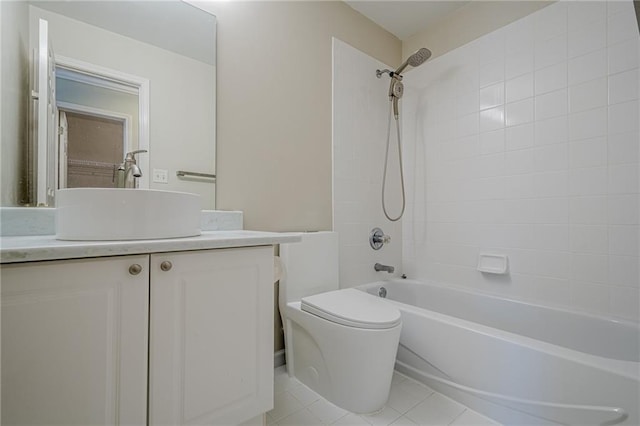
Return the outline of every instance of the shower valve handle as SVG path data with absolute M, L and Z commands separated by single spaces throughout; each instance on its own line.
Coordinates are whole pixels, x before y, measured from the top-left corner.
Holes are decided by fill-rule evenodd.
M 379 228 L 374 228 L 370 234 L 369 242 L 371 247 L 375 250 L 379 250 L 385 244 L 390 242 L 391 238 L 389 235 L 385 235 L 383 231 Z
M 391 238 L 391 237 L 387 235 L 384 235 L 380 237 L 376 236 L 374 236 L 374 242 L 379 243 L 385 244 L 390 242 Z

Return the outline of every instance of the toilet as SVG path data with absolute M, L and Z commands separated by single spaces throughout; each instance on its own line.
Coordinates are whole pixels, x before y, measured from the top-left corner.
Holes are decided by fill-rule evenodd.
M 293 376 L 329 401 L 344 409 L 356 413 L 372 413 L 381 410 L 388 399 L 401 329 L 401 316 L 399 310 L 390 303 L 367 293 L 354 289 L 338 289 L 338 235 L 334 232 L 303 233 L 301 243 L 283 244 L 279 247 L 283 268 L 283 275 L 280 280 L 279 305 L 284 326 L 287 370 L 289 375 Z

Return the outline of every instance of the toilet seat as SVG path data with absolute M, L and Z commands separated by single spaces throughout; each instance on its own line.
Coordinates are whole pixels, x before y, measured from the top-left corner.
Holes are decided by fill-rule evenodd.
M 401 321 L 400 311 L 389 303 L 357 289 L 342 289 L 301 298 L 301 309 L 329 321 L 346 326 L 365 329 L 388 329 L 397 326 Z

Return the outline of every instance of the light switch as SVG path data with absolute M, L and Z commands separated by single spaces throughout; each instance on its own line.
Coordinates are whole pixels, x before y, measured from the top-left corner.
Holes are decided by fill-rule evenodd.
M 160 169 L 153 169 L 153 182 L 156 183 L 168 183 L 168 170 Z

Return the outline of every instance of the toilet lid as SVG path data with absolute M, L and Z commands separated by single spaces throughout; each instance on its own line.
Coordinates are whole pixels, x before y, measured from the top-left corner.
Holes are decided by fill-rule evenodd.
M 362 291 L 354 289 L 342 289 L 301 298 L 301 309 L 330 321 L 347 326 L 369 329 L 384 329 L 391 328 L 399 324 L 401 319 L 400 311 L 390 303 Z

